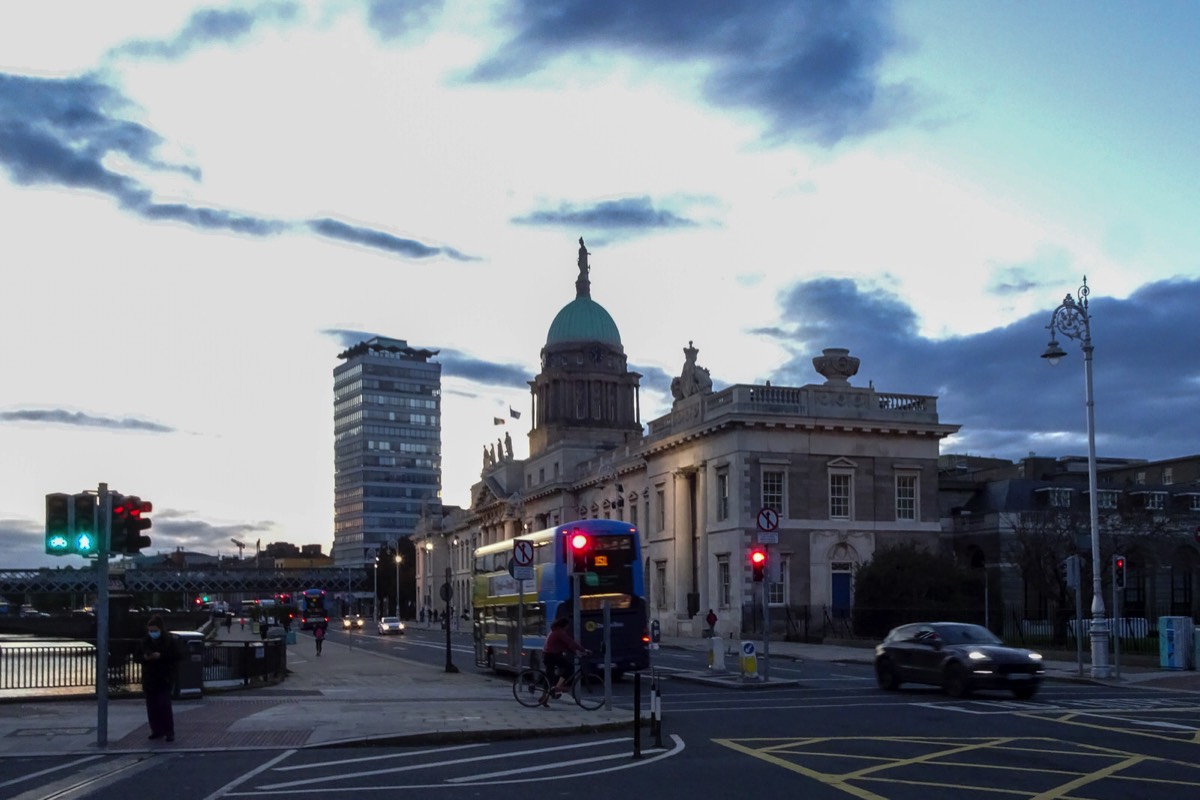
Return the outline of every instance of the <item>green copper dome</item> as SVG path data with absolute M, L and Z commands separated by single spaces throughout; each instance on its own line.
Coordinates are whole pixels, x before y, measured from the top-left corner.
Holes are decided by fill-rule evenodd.
M 600 305 L 586 295 L 577 297 L 560 310 L 550 326 L 546 341 L 546 346 L 575 342 L 599 342 L 617 347 L 621 346 L 620 334 L 614 321 L 608 312 Z

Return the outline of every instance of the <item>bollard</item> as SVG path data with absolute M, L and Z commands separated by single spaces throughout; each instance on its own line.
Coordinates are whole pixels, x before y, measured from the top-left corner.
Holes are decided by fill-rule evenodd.
M 642 673 L 634 673 L 634 758 L 642 758 Z
M 652 693 L 652 731 L 655 738 L 655 747 L 660 749 L 663 748 L 662 735 L 662 722 L 661 687 L 661 677 L 656 676 Z
M 650 672 L 650 735 L 654 736 L 659 727 L 659 677 L 658 673 Z

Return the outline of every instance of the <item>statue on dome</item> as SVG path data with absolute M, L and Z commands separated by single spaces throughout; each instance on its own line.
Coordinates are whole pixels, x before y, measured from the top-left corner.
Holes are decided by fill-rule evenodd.
M 696 364 L 698 349 L 693 346 L 693 342 L 689 340 L 688 348 L 684 348 L 685 362 L 680 376 L 672 379 L 671 388 L 672 394 L 676 401 L 682 400 L 693 395 L 712 393 L 712 382 L 709 370 Z
M 579 275 L 579 279 L 586 280 L 589 269 L 588 258 L 589 253 L 586 248 L 584 243 L 584 239 L 580 236 L 579 243 L 579 247 L 577 265 L 580 271 Z
M 504 437 L 505 459 L 509 461 L 513 460 L 512 440 L 510 435 L 507 431 Z

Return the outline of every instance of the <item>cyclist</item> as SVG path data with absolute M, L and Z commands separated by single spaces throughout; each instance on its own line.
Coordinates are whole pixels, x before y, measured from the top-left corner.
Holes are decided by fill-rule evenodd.
M 552 686 L 551 694 L 554 698 L 558 698 L 573 670 L 571 654 L 589 655 L 590 651 L 586 650 L 571 636 L 570 629 L 571 624 L 568 618 L 555 619 L 543 645 L 543 662 L 547 676 L 556 681 Z

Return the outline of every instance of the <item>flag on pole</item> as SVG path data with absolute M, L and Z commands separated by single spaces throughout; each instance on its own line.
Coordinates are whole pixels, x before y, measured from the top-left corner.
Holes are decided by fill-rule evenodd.
M 520 419 L 520 412 L 519 412 L 510 406 L 509 414 L 511 418 L 516 419 Z
M 504 425 L 506 421 L 502 418 L 498 417 L 494 417 L 494 425 Z

